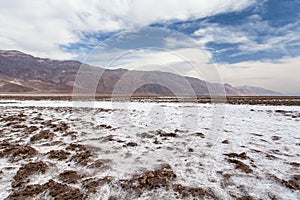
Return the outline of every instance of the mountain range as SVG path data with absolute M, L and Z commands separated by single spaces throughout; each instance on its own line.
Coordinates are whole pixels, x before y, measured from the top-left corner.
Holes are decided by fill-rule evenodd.
M 101 95 L 119 94 L 152 95 L 198 95 L 221 94 L 226 93 L 226 95 L 280 95 L 282 94 L 261 88 L 248 86 L 238 87 L 234 87 L 229 84 L 211 83 L 195 78 L 177 75 L 173 73 L 157 71 L 139 71 L 123 69 L 105 69 L 100 67 L 92 66 L 73 60 L 67 60 L 65 61 L 40 58 L 14 50 L 0 50 L 0 93 L 5 94 L 13 93 L 38 94 L 70 94 L 74 91 L 78 93 L 95 93 Z

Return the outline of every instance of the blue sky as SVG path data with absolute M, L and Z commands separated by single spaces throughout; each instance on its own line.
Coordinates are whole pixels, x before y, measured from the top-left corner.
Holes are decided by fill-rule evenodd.
M 238 11 L 221 13 L 211 16 L 200 18 L 194 18 L 186 20 L 172 20 L 148 24 L 148 27 L 162 27 L 180 32 L 189 36 L 197 40 L 203 40 L 205 48 L 213 54 L 213 60 L 218 63 L 237 63 L 245 61 L 274 60 L 274 62 L 279 59 L 286 57 L 295 57 L 300 55 L 300 0 L 265 0 L 254 3 L 243 9 Z M 83 33 L 82 42 L 60 46 L 66 51 L 73 52 L 81 52 L 83 48 L 87 51 L 92 50 L 95 46 L 118 33 L 118 31 L 104 33 Z M 212 36 L 212 39 L 205 41 L 207 36 Z M 121 29 L 119 32 L 125 31 Z
M 205 75 L 205 68 L 214 68 L 218 71 L 223 81 L 236 85 L 252 85 L 275 90 L 285 93 L 300 93 L 300 81 L 298 77 L 300 60 L 300 0 L 192 0 L 181 1 L 177 0 L 122 0 L 118 1 L 110 0 L 93 0 L 61 1 L 53 0 L 42 2 L 31 0 L 13 0 L 11 1 L 0 1 L 0 49 L 15 49 L 29 53 L 35 56 L 56 59 L 75 59 L 94 64 L 98 62 L 100 66 L 115 56 L 132 49 L 143 49 L 152 47 L 171 50 L 186 56 L 196 65 L 204 66 L 203 72 Z M 156 65 L 162 60 L 164 65 L 171 65 L 184 75 L 196 76 L 191 70 L 176 58 L 161 52 L 138 50 L 135 56 L 131 55 L 116 63 L 124 68 L 133 62 L 141 65 L 138 69 L 148 68 L 141 64 Z M 207 74 L 206 79 L 210 81 L 217 81 Z M 196 52 L 195 49 L 205 50 L 205 53 Z M 277 84 L 284 81 L 286 84 Z

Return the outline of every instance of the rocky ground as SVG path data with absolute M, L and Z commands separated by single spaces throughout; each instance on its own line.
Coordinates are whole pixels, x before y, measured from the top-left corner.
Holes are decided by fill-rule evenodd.
M 1 100 L 0 105 L 0 199 L 168 199 L 297 199 L 300 195 L 300 169 L 300 108 L 296 106 L 223 105 L 186 103 L 130 102 L 97 102 L 83 108 L 67 101 L 33 101 Z

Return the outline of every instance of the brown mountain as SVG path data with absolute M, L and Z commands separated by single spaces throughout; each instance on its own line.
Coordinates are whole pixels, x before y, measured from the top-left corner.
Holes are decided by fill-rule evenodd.
M 39 58 L 17 51 L 6 51 L 0 50 L 0 93 L 26 93 L 49 94 L 65 94 L 72 93 L 74 88 L 76 93 L 92 93 L 96 90 L 96 94 L 126 94 L 155 95 L 191 95 L 222 94 L 224 88 L 227 95 L 247 95 L 244 91 L 227 84 L 224 85 L 216 83 L 210 83 L 191 77 L 185 77 L 172 73 L 156 71 L 132 71 L 124 69 L 118 69 L 110 70 L 84 64 L 78 61 L 69 60 L 65 61 L 54 60 Z M 75 79 L 78 74 L 82 74 L 79 78 Z

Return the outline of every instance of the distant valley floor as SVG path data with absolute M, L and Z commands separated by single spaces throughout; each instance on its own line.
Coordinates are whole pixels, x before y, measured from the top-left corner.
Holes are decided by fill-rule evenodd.
M 76 100 L 84 100 L 119 101 L 140 101 L 163 102 L 182 102 L 205 103 L 218 103 L 237 104 L 260 105 L 274 105 L 283 106 L 281 105 L 290 106 L 300 106 L 300 96 L 218 96 L 214 97 L 208 96 L 196 96 L 198 97 L 182 96 L 178 97 L 172 96 L 153 96 L 145 95 L 123 96 L 121 95 L 117 96 L 105 95 L 89 96 L 83 95 L 61 94 L 0 94 L 0 100 L 8 99 L 25 100 L 69 100 L 67 101 Z

